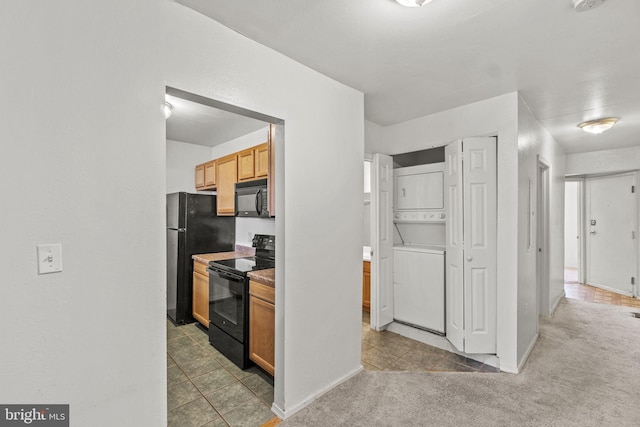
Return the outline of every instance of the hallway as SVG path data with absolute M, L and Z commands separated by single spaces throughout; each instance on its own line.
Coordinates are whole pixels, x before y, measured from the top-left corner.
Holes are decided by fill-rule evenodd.
M 619 294 L 592 286 L 579 283 L 578 278 L 577 270 L 572 268 L 565 268 L 564 273 L 564 286 L 566 298 L 576 299 L 588 302 L 629 307 L 640 309 L 640 299 Z

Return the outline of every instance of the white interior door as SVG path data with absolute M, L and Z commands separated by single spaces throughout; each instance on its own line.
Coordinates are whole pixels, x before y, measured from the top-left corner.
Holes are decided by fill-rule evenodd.
M 382 330 L 393 321 L 393 222 L 392 213 L 393 187 L 393 162 L 391 157 L 376 153 L 373 158 L 372 177 L 371 209 L 372 213 L 372 237 L 371 244 L 372 248 L 371 301 L 371 315 L 370 319 L 371 327 L 376 330 Z
M 463 211 L 462 140 L 451 143 L 445 147 L 445 194 L 444 201 L 447 218 L 445 231 L 446 239 L 445 275 L 446 319 L 446 338 L 459 350 L 464 352 L 464 272 Z
M 463 143 L 464 156 L 463 167 L 464 193 L 464 241 L 465 281 L 465 353 L 495 353 L 496 349 L 497 275 L 496 269 L 497 221 L 496 138 L 464 138 Z
M 586 250 L 587 254 L 586 267 L 586 280 L 588 284 L 631 296 L 637 271 L 637 203 L 636 194 L 631 190 L 635 186 L 636 172 L 621 174 L 586 178 Z
M 496 138 L 468 138 L 445 146 L 446 171 L 445 176 L 445 206 L 448 216 L 446 227 L 446 337 L 459 350 L 468 353 L 485 353 L 492 354 L 496 352 L 496 301 L 497 261 L 496 257 L 497 229 Z

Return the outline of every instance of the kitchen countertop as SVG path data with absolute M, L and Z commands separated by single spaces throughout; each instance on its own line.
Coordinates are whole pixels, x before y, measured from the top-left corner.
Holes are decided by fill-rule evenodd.
M 255 250 L 256 249 L 242 246 L 237 246 L 235 251 L 200 254 L 192 255 L 192 259 L 199 262 L 207 264 L 211 261 L 217 261 L 229 259 L 240 258 L 249 256 L 253 256 L 255 254 Z
M 253 256 L 255 255 L 255 248 L 248 247 L 237 245 L 235 251 L 212 253 L 191 255 L 193 260 L 207 264 L 211 261 L 216 261 Z M 275 268 L 270 269 L 260 270 L 248 272 L 247 275 L 252 279 L 271 287 L 275 287 Z
M 271 287 L 275 287 L 275 268 L 271 268 L 273 269 L 268 269 L 252 271 L 247 273 L 247 275 L 250 279 L 254 280 Z

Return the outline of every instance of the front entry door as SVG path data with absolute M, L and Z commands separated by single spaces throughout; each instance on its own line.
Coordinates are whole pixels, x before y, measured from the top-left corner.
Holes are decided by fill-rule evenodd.
M 586 241 L 586 282 L 592 285 L 626 295 L 632 296 L 637 270 L 637 200 L 635 191 L 636 172 L 621 174 L 586 178 Z

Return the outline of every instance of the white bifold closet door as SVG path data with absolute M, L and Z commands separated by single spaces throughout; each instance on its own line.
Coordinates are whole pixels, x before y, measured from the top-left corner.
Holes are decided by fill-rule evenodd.
M 496 302 L 497 186 L 496 137 L 466 138 L 445 146 L 445 206 L 448 216 L 446 227 L 446 337 L 457 349 L 466 353 L 496 354 Z

